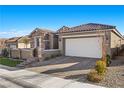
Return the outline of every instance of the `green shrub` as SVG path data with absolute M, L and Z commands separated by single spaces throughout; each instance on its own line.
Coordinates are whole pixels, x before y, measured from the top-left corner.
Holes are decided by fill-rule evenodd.
M 109 55 L 106 55 L 106 64 L 108 67 L 111 63 L 111 59 Z
M 57 56 L 55 55 L 51 55 L 51 58 L 55 58 Z
M 51 57 L 45 57 L 44 60 L 48 60 L 52 58 Z
M 44 60 L 48 60 L 54 58 L 61 56 L 61 54 L 59 54 L 53 55 L 55 54 L 51 55 L 47 57 L 44 58 Z
M 100 75 L 96 72 L 98 71 L 93 70 L 95 71 L 90 71 L 87 76 L 87 79 L 90 81 L 98 83 L 102 80 L 103 80 L 103 75 Z
M 62 54 L 58 54 L 56 55 L 57 57 L 62 56 Z
M 23 61 L 15 60 L 3 57 L 0 57 L 0 64 L 12 67 L 15 67 L 16 65 L 21 63 Z
M 96 64 L 95 69 L 99 75 L 101 75 L 105 74 L 106 70 L 106 62 L 100 60 L 96 62 Z

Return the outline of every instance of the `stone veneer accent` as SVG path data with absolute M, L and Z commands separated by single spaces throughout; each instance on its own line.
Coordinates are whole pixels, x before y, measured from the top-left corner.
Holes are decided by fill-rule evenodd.
M 45 46 L 45 35 L 48 34 L 49 36 L 49 41 L 50 45 L 49 43 L 50 47 L 49 45 L 50 49 L 53 49 L 54 44 L 53 43 L 54 37 L 52 36 L 56 33 L 54 33 L 49 30 L 41 29 L 37 28 L 30 34 L 31 42 L 31 48 L 36 48 L 37 53 L 37 57 L 42 58 L 43 56 L 42 55 L 44 54 Z M 37 37 L 40 37 L 41 39 L 40 44 L 41 42 L 41 46 L 37 47 L 35 47 L 35 42 L 34 41 L 36 40 L 33 40 Z
M 11 49 L 10 52 L 10 57 L 12 58 L 25 59 L 25 60 L 31 58 L 33 58 L 35 56 L 33 55 L 34 49 Z
M 45 50 L 43 56 L 44 59 L 55 57 L 60 55 L 60 50 L 58 49 L 52 49 L 54 50 L 50 49 L 52 50 Z
M 10 57 L 13 58 L 19 58 L 20 59 L 21 58 L 21 54 L 20 49 L 11 49 L 10 52 Z

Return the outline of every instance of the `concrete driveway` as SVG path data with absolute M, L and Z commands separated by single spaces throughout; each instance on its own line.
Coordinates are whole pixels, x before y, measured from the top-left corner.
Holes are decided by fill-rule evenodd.
M 39 67 L 35 67 L 27 68 L 27 70 L 28 70 L 40 73 L 49 74 L 54 76 L 63 78 L 68 79 L 76 79 L 80 80 L 80 78 L 85 77 L 86 77 L 86 75 L 89 71 L 90 69 L 94 68 L 97 59 L 93 58 L 89 58 L 75 57 L 70 57 L 60 56 L 62 57 L 58 57 L 47 61 L 39 62 L 31 64 L 31 66 L 37 66 Z
M 0 68 L 0 87 L 3 88 L 74 88 L 72 87 L 77 88 L 102 88 L 102 87 L 86 83 L 83 83 L 72 80 L 68 80 L 56 77 L 50 76 L 52 75 L 42 74 L 38 73 L 26 70 L 26 69 L 21 70 L 17 69 L 19 70 L 13 70 L 13 67 L 12 70 L 10 70 L 4 69 L 9 67 L 7 67 L 1 68 L 2 66 Z M 10 67 L 9 69 L 11 69 Z

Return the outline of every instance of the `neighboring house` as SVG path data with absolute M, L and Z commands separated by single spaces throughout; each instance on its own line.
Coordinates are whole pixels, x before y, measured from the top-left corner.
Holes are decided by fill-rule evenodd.
M 13 49 L 20 48 L 31 48 L 30 43 L 30 39 L 28 35 L 27 36 L 19 37 L 15 37 L 7 39 L 5 43 L 6 43 L 6 47 L 9 48 Z
M 24 36 L 18 39 L 18 48 L 31 48 L 30 39 L 28 35 L 27 35 L 25 36 Z
M 104 51 L 105 51 L 112 57 L 113 55 L 117 55 L 118 51 L 122 48 L 124 40 L 124 38 L 118 31 L 115 26 L 101 24 L 91 23 L 87 23 L 89 24 L 85 24 L 73 27 L 68 27 L 64 26 L 58 30 L 59 40 L 59 49 L 60 49 L 62 54 L 66 56 L 72 56 L 83 57 L 98 58 L 102 58 L 103 56 Z
M 2 49 L 6 47 L 5 43 L 6 39 L 2 38 L 0 40 L 0 49 Z
M 0 55 L 2 51 L 2 49 L 6 48 L 6 47 L 5 43 L 6 39 L 2 38 L 0 40 Z
M 43 57 L 45 50 L 49 50 L 50 51 L 56 49 L 58 49 L 58 35 L 56 35 L 56 33 L 50 30 L 45 29 L 41 29 L 37 28 L 36 29 L 35 28 L 31 34 L 30 33 L 31 43 L 31 48 L 35 48 L 36 49 L 35 56 L 38 57 Z
M 18 48 L 18 40 L 22 37 L 12 37 L 14 38 L 10 38 L 5 41 L 7 49 L 8 48 L 14 49 Z

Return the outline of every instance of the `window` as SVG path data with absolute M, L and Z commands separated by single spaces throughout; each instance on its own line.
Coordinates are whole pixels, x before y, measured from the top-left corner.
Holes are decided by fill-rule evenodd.
M 36 38 L 36 46 L 39 47 L 39 38 Z
M 45 50 L 50 49 L 50 42 L 49 41 L 45 41 L 45 49 L 47 49 Z
M 49 34 L 45 34 L 44 39 L 45 40 L 49 40 Z
M 35 48 L 38 47 L 42 46 L 41 45 L 41 38 L 39 37 L 35 37 L 34 40 L 35 44 Z
M 50 49 L 50 39 L 49 34 L 45 34 L 44 39 L 45 47 L 46 51 L 48 49 Z

